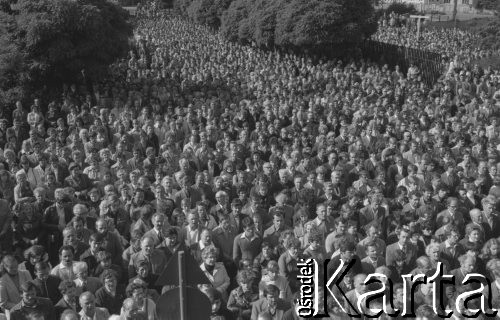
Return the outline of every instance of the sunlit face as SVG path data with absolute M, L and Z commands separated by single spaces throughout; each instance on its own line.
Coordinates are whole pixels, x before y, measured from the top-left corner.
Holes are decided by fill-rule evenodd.
M 217 257 L 213 254 L 209 254 L 204 260 L 205 265 L 212 266 L 214 266 L 217 259 Z
M 475 230 L 471 231 L 471 232 L 469 236 L 469 241 L 473 242 L 475 243 L 479 241 L 480 235 L 480 234 L 478 230 Z
M 66 266 L 70 266 L 72 264 L 73 258 L 73 253 L 69 250 L 63 250 L 60 255 L 60 260 L 62 264 Z
M 141 249 L 143 253 L 147 256 L 148 256 L 152 253 L 154 246 L 153 246 L 154 244 L 151 238 L 145 238 L 141 243 Z
M 90 315 L 94 315 L 95 311 L 95 300 L 92 296 L 88 296 L 86 295 L 80 298 L 80 305 L 82 308 L 82 310 L 85 314 Z

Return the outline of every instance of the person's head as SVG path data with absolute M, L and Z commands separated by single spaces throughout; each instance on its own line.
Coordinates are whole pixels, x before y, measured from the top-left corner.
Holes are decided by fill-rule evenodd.
M 293 235 L 287 238 L 284 238 L 283 243 L 283 245 L 287 251 L 289 255 L 293 258 L 297 258 L 297 255 L 301 247 L 300 240 L 296 238 Z M 286 234 L 282 234 L 283 237 Z
M 278 211 L 273 216 L 273 224 L 276 229 L 277 230 L 281 230 L 281 229 L 284 225 L 284 220 L 283 213 L 282 213 Z
M 500 242 L 498 239 L 492 238 L 485 243 L 482 249 L 482 252 L 483 256 L 490 257 L 497 257 L 499 256 L 500 248 Z
M 79 262 L 73 264 L 73 272 L 79 280 L 85 281 L 88 277 L 88 267 L 86 262 Z
M 18 263 L 16 259 L 12 256 L 10 255 L 6 255 L 2 260 L 2 267 L 8 275 L 15 276 L 18 274 Z
M 279 274 L 280 269 L 279 268 L 278 262 L 274 261 L 276 260 L 272 260 L 268 262 L 266 267 L 265 269 L 267 277 L 269 281 L 274 281 Z
M 419 192 L 413 191 L 409 193 L 409 201 L 411 205 L 413 208 L 417 208 L 419 203 L 420 197 L 420 196 Z
M 407 244 L 411 236 L 410 231 L 408 228 L 401 228 L 398 233 L 398 241 L 400 245 L 403 245 Z
M 353 280 L 354 286 L 356 291 L 361 294 L 365 292 L 366 290 L 366 283 L 365 285 L 366 274 L 357 274 L 354 278 L 354 282 Z
M 41 187 L 36 187 L 33 192 L 35 197 L 38 202 L 42 202 L 45 198 L 46 193 L 45 189 Z
M 59 250 L 59 258 L 61 262 L 64 266 L 71 266 L 74 256 L 74 249 L 72 246 L 68 245 L 63 245 Z
M 343 218 L 337 218 L 335 222 L 335 226 L 337 234 L 341 235 L 345 233 L 347 226 L 347 220 Z
M 163 227 L 165 220 L 165 215 L 161 213 L 155 213 L 152 218 L 152 222 L 155 229 L 159 231 L 161 231 Z
M 67 300 L 72 301 L 76 296 L 76 286 L 74 282 L 70 280 L 64 280 L 62 281 L 61 281 L 58 287 L 58 289 L 62 296 Z
M 117 285 L 117 276 L 115 271 L 111 269 L 107 269 L 103 271 L 103 272 L 100 276 L 100 278 L 103 284 L 105 289 L 109 292 L 115 292 Z
M 448 242 L 452 245 L 456 244 L 460 238 L 460 233 L 457 227 L 453 225 L 451 225 L 447 228 L 446 233 L 446 237 Z
M 268 284 L 266 288 L 264 290 L 264 296 L 266 299 L 269 305 L 274 306 L 277 304 L 279 296 L 280 291 L 278 287 L 272 284 Z
M 417 267 L 421 272 L 422 274 L 426 274 L 430 269 L 431 271 L 431 262 L 429 257 L 427 256 L 420 256 L 416 261 Z
M 365 247 L 366 255 L 370 258 L 376 260 L 378 256 L 378 248 L 375 242 L 369 242 Z
M 74 215 L 79 217 L 86 218 L 88 211 L 87 207 L 83 204 L 77 204 L 73 207 L 73 211 Z
M 242 224 L 245 236 L 249 239 L 250 239 L 254 236 L 255 230 L 254 225 L 254 221 L 253 219 L 249 217 L 246 217 L 242 219 Z
M 95 297 L 91 292 L 87 291 L 87 292 L 82 293 L 79 298 L 80 307 L 81 307 L 83 312 L 89 317 L 93 317 L 95 312 Z
M 142 253 L 146 255 L 146 256 L 150 256 L 154 249 L 154 240 L 149 236 L 144 236 L 141 241 L 141 249 Z
M 458 199 L 454 197 L 450 197 L 447 202 L 447 206 L 450 213 L 455 214 L 457 210 L 458 206 Z
M 95 255 L 97 261 L 104 270 L 109 269 L 112 265 L 112 256 L 110 252 L 103 249 L 99 249 Z
M 102 247 L 104 242 L 104 238 L 102 234 L 96 233 L 94 233 L 90 235 L 89 240 L 89 244 L 91 251 L 95 253 L 95 252 L 99 251 Z
M 325 205 L 323 204 L 318 204 L 316 207 L 316 213 L 319 220 L 324 221 L 324 220 L 326 216 L 327 209 Z
M 310 233 L 308 238 L 309 242 L 309 245 L 312 250 L 317 250 L 321 247 L 322 243 L 322 236 L 320 233 L 316 232 L 311 232 L 313 233 Z
M 78 314 L 73 310 L 69 309 L 66 309 L 61 315 L 61 316 L 60 320 L 79 320 L 80 318 Z
M 439 243 L 430 243 L 426 248 L 426 254 L 430 259 L 431 261 L 435 261 L 435 262 L 439 261 L 440 257 Z
M 145 279 L 149 276 L 151 269 L 150 271 L 150 266 L 148 262 L 145 260 L 141 260 L 140 262 L 139 260 L 135 266 L 135 270 L 137 274 L 140 278 Z
M 29 261 L 30 264 L 34 266 L 37 262 L 41 261 L 42 258 L 45 254 L 45 250 L 43 246 L 39 245 L 34 245 L 24 251 L 24 256 L 27 261 Z
M 475 208 L 469 212 L 470 217 L 472 222 L 479 224 L 481 224 L 483 221 L 483 217 L 482 213 L 479 209 Z
M 207 246 L 202 250 L 201 257 L 205 265 L 212 266 L 214 266 L 217 260 L 218 255 L 219 253 L 217 248 L 213 246 Z
M 128 298 L 124 300 L 122 307 L 122 314 L 124 319 L 129 320 L 135 319 L 139 310 L 139 308 L 136 301 L 132 298 Z
M 70 245 L 74 245 L 77 241 L 77 233 L 75 229 L 71 226 L 66 226 L 68 227 L 64 228 L 63 233 L 64 244 Z
M 355 254 L 356 246 L 353 241 L 343 241 L 339 246 L 340 256 L 342 260 L 346 263 L 350 261 L 353 258 Z
M 47 280 L 50 273 L 50 267 L 47 262 L 43 261 L 38 261 L 34 266 L 35 274 L 37 278 L 43 281 Z
M 377 225 L 372 224 L 372 225 L 369 226 L 366 232 L 367 236 L 371 241 L 375 241 L 379 235 L 380 234 L 379 229 Z
M 23 303 L 26 305 L 31 306 L 36 302 L 36 287 L 34 283 L 30 281 L 23 283 L 19 286 L 21 290 Z
M 220 292 L 214 288 L 213 287 L 209 287 L 202 291 L 208 298 L 212 306 L 211 311 L 212 314 L 218 312 L 221 307 L 222 301 L 222 296 Z
M 191 229 L 195 229 L 198 228 L 199 224 L 199 219 L 198 214 L 194 213 L 190 213 L 189 215 L 188 213 L 188 222 L 189 226 Z
M 463 273 L 466 274 L 473 272 L 476 264 L 476 258 L 473 256 L 466 254 L 459 257 L 460 267 Z
M 466 235 L 466 236 L 469 242 L 476 243 L 480 241 L 481 234 L 482 230 L 480 226 L 470 224 L 466 226 L 466 231 L 465 229 Z
M 137 302 L 142 302 L 142 301 L 145 297 L 147 286 L 145 282 L 141 280 L 134 280 L 133 282 L 128 285 L 126 291 L 127 297 L 131 297 L 132 298 Z
M 251 287 L 254 280 L 255 276 L 253 272 L 249 270 L 242 270 L 238 272 L 236 279 L 238 284 L 241 288 L 244 293 L 248 292 L 252 289 Z
M 103 218 L 99 218 L 96 222 L 96 230 L 99 234 L 106 235 L 108 231 L 108 225 L 107 221 Z

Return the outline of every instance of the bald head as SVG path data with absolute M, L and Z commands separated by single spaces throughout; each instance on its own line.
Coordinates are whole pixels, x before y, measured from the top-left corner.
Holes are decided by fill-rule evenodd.
M 469 212 L 470 217 L 472 221 L 472 222 L 477 223 L 481 223 L 482 221 L 482 213 L 479 209 L 475 208 Z

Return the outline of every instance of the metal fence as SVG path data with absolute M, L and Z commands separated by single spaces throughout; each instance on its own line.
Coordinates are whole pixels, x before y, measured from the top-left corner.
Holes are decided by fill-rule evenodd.
M 426 84 L 432 86 L 441 75 L 443 74 L 444 68 L 441 58 L 439 54 L 423 50 L 410 48 L 371 40 L 367 40 L 363 44 L 361 49 L 363 58 L 382 64 L 387 64 L 391 67 L 398 65 L 405 74 L 412 63 L 418 67 Z

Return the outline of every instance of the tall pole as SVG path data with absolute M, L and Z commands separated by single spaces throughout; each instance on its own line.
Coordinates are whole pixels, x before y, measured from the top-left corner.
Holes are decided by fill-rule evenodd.
M 185 272 L 184 265 L 184 251 L 179 251 L 178 254 L 179 259 L 178 259 L 179 281 L 179 290 L 180 312 L 180 320 L 186 320 L 186 312 L 185 308 L 186 304 L 185 302 L 184 281 Z

